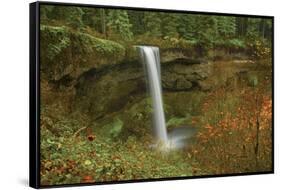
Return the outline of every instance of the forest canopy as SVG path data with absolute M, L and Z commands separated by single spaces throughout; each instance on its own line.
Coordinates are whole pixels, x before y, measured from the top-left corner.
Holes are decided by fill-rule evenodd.
M 190 13 L 170 13 L 158 11 L 129 10 L 102 8 L 83 7 L 61 6 L 54 6 L 50 5 L 40 7 L 41 22 L 42 24 L 58 26 L 66 26 L 78 31 L 90 33 L 94 36 L 115 41 L 126 45 L 142 43 L 157 45 L 161 47 L 166 47 L 170 44 L 182 47 L 189 47 L 195 48 L 198 53 L 202 56 L 207 54 L 207 50 L 214 47 L 228 49 L 228 51 L 241 49 L 245 51 L 251 49 L 250 53 L 257 57 L 261 57 L 265 54 L 270 55 L 270 49 L 263 48 L 271 48 L 272 24 L 272 19 L 267 18 L 232 16 L 214 15 L 205 15 Z M 261 45 L 263 49 L 259 49 Z

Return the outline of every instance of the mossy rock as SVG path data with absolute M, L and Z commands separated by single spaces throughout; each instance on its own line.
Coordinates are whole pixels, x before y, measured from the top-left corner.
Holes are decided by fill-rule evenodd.
M 97 38 L 89 34 L 76 31 L 64 26 L 62 27 L 42 25 L 40 27 L 40 40 L 41 38 L 40 48 L 41 72 L 44 78 L 51 80 L 57 81 L 61 79 L 65 76 L 69 76 L 75 79 L 83 73 L 93 68 L 99 68 L 103 67 L 107 65 L 112 65 L 117 64 L 124 59 L 125 53 L 125 48 L 121 44 L 108 40 Z

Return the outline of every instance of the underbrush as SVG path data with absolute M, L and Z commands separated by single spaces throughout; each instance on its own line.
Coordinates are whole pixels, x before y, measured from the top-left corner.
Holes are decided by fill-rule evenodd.
M 267 91 L 267 87 L 272 81 L 266 80 L 259 84 L 249 85 L 244 81 L 241 87 L 229 90 L 226 86 L 209 93 L 202 105 L 203 116 L 198 120 L 193 122 L 200 126 L 200 130 L 197 136 L 197 142 L 192 148 L 191 154 L 199 164 L 209 175 L 220 174 L 246 173 L 249 172 L 264 172 L 272 170 L 272 106 L 271 93 Z
M 132 136 L 125 140 L 113 140 L 108 138 L 104 138 L 101 134 L 95 134 L 91 129 L 79 130 L 71 134 L 66 126 L 65 134 L 59 137 L 53 135 L 46 129 L 42 127 L 41 131 L 41 181 L 42 185 L 60 184 L 87 183 L 109 181 L 148 179 L 181 176 L 189 176 L 193 174 L 189 163 L 185 161 L 182 152 L 174 152 L 167 154 L 156 150 L 151 147 L 152 141 L 150 137 L 144 137 L 141 142 Z

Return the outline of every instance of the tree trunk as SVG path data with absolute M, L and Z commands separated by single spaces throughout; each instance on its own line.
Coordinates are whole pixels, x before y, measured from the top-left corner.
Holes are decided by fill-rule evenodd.
M 105 10 L 103 9 L 101 9 L 101 24 L 102 34 L 103 34 L 105 38 L 107 38 L 106 29 L 106 21 Z
M 258 98 L 258 96 L 256 96 L 256 108 L 258 111 L 257 110 L 256 121 L 256 140 L 254 149 L 255 155 L 256 168 L 258 169 L 259 165 L 258 163 L 259 147 L 260 130 L 260 123 L 259 118 L 260 114 L 260 110 L 259 107 L 260 109 Z

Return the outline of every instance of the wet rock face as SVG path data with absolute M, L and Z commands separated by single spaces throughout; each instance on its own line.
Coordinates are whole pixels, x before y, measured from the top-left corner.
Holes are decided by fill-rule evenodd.
M 163 88 L 169 90 L 176 91 L 189 90 L 195 87 L 198 87 L 199 82 L 206 79 L 211 73 L 211 69 L 210 65 L 206 64 L 193 64 L 189 65 L 180 63 L 176 64 L 171 64 L 166 66 L 163 72 L 162 80 L 163 84 Z
M 139 94 L 144 94 L 146 91 L 145 80 L 143 70 L 140 64 L 131 65 L 131 63 L 125 63 L 127 64 L 114 67 L 107 67 L 102 70 L 98 71 L 94 70 L 86 73 L 79 78 L 76 87 L 76 103 L 79 108 L 93 115 L 93 119 L 99 118 L 106 114 L 118 111 L 125 106 L 132 96 Z
M 135 101 L 135 97 L 145 97 L 147 94 L 147 89 L 146 79 L 143 67 L 138 61 L 133 61 L 113 66 L 112 66 L 98 70 L 89 71 L 80 77 L 76 85 L 76 106 L 93 116 L 93 119 L 102 117 L 106 114 L 119 111 L 131 101 Z M 162 84 L 164 91 L 186 91 L 198 87 L 199 81 L 204 80 L 207 78 L 210 72 L 208 64 L 184 64 L 180 62 L 171 62 L 167 63 L 162 63 L 161 68 Z
M 90 115 L 93 120 L 101 118 L 108 114 L 116 113 L 121 111 L 128 105 L 147 97 L 147 82 L 143 66 L 139 61 L 135 60 L 136 61 L 129 61 L 113 65 L 106 66 L 100 69 L 92 69 L 84 73 L 78 77 L 70 88 L 74 88 L 75 92 L 74 110 L 79 110 L 83 113 Z M 164 95 L 168 93 L 192 92 L 197 91 L 209 91 L 223 85 L 227 85 L 227 81 L 232 78 L 235 78 L 236 74 L 243 71 L 248 72 L 246 68 L 240 66 L 235 63 L 204 63 L 191 61 L 191 60 L 176 59 L 173 61 L 161 63 L 161 78 Z M 186 102 L 182 102 L 175 96 L 171 101 L 171 105 L 175 105 L 179 100 L 181 104 L 186 105 Z M 187 97 L 182 101 L 194 101 L 194 96 L 191 100 Z
M 86 70 L 80 69 L 79 65 L 77 67 L 69 66 L 69 69 L 62 69 L 59 75 L 49 76 L 54 78 L 43 77 L 43 81 L 52 84 L 58 91 L 65 100 L 66 92 L 71 92 L 68 108 L 69 112 L 77 112 L 86 115 L 93 128 L 102 130 L 105 125 L 105 129 L 117 126 L 116 130 L 108 135 L 111 136 L 134 134 L 141 137 L 151 129 L 151 110 L 149 102 L 146 98 L 150 97 L 147 90 L 147 78 L 142 65 L 138 59 L 122 61 L 112 59 L 108 63 L 101 65 L 98 63 L 88 63 Z M 161 78 L 163 90 L 163 94 L 164 108 L 167 121 L 177 118 L 186 121 L 186 113 L 191 113 L 195 115 L 200 113 L 200 104 L 207 93 L 204 91 L 209 91 L 223 85 L 227 85 L 230 79 L 235 79 L 236 73 L 247 73 L 248 69 L 244 67 L 245 63 L 228 62 L 216 63 L 206 63 L 200 60 L 195 60 L 184 58 L 175 58 L 172 60 L 161 62 Z M 257 81 L 253 76 L 249 81 L 252 86 L 256 85 Z M 44 74 L 55 68 L 51 67 L 42 70 Z M 189 121 L 184 124 L 191 124 Z M 74 72 L 77 68 L 79 72 Z

